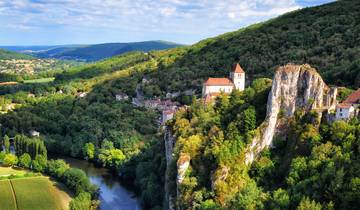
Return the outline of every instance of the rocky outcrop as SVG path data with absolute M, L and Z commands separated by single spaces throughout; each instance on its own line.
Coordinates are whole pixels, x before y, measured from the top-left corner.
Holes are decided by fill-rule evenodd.
M 185 177 L 186 172 L 189 167 L 190 163 L 190 157 L 189 155 L 185 153 L 181 153 L 179 158 L 177 162 L 177 178 L 176 182 L 178 187 L 183 181 Z
M 180 196 L 179 187 L 182 183 L 185 177 L 187 169 L 189 168 L 190 164 L 190 157 L 189 155 L 185 153 L 181 153 L 178 158 L 179 159 L 174 159 L 174 149 L 176 138 L 172 133 L 171 129 L 167 126 L 165 126 L 164 135 L 165 147 L 166 163 L 165 186 L 165 192 L 164 209 L 168 210 L 172 210 L 176 209 L 175 200 Z M 169 175 L 169 173 L 171 169 L 171 165 L 175 160 L 176 162 L 176 189 L 176 195 L 171 193 L 170 184 L 173 181 Z
M 258 129 L 258 133 L 254 138 L 246 154 L 246 164 L 252 163 L 255 158 L 264 148 L 272 145 L 274 135 L 279 132 L 278 128 L 279 124 L 279 118 L 285 119 L 293 116 L 296 109 L 300 108 L 308 111 L 311 110 L 317 110 L 321 111 L 330 109 L 336 107 L 336 96 L 337 92 L 336 88 L 329 88 L 324 82 L 321 77 L 316 71 L 308 65 L 294 65 L 290 64 L 278 68 L 273 79 L 272 88 L 268 98 L 267 107 L 267 113 L 265 121 Z
M 173 155 L 174 141 L 175 139 L 170 129 L 166 126 L 165 127 L 164 137 L 165 145 L 166 164 L 165 183 L 165 200 L 164 209 L 169 210 L 174 210 L 175 208 L 175 200 L 173 196 L 172 197 L 170 193 L 169 184 L 170 178 L 168 174 L 169 174 L 170 166 L 171 162 L 173 159 Z

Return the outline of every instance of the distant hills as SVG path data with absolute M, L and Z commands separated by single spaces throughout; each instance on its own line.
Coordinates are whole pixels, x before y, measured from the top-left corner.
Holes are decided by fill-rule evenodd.
M 30 59 L 34 58 L 32 56 L 23 54 L 10 51 L 2 49 L 0 49 L 0 60 L 4 60 L 17 59 Z
M 257 24 L 212 38 L 206 39 L 190 46 L 180 47 L 163 51 L 153 51 L 147 55 L 126 54 L 87 66 L 76 68 L 76 72 L 65 77 L 64 81 L 74 78 L 82 79 L 96 77 L 112 71 L 138 69 L 144 69 L 146 78 L 151 82 L 141 88 L 147 97 L 162 96 L 169 92 L 175 92 L 195 89 L 200 94 L 203 81 L 209 77 L 222 77 L 227 76 L 233 63 L 240 63 L 247 75 L 247 81 L 261 77 L 272 77 L 276 68 L 280 65 L 284 65 L 288 63 L 301 64 L 307 63 L 319 71 L 327 84 L 356 88 L 360 86 L 360 18 L 354 18 L 360 16 L 360 1 L 343 0 L 315 7 L 307 8 L 288 13 L 265 22 Z M 130 91 L 130 82 L 135 87 L 140 78 L 134 76 L 126 79 L 123 84 L 127 86 L 126 93 L 131 94 L 134 89 Z
M 162 50 L 177 47 L 182 45 L 174 43 L 163 41 L 145 41 L 143 42 L 119 43 L 109 43 L 89 45 L 70 45 L 48 46 L 0 46 L 0 48 L 13 51 L 20 53 L 24 53 L 38 58 L 51 58 L 71 60 L 92 61 L 96 61 L 100 60 L 132 51 L 141 51 L 146 52 L 154 50 Z

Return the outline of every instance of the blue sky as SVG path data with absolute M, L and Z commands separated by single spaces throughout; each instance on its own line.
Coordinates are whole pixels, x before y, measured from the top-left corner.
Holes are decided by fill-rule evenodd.
M 0 0 L 0 45 L 44 45 L 67 44 L 87 44 L 113 42 L 123 42 L 153 40 L 164 40 L 187 44 L 192 44 L 202 39 L 215 36 L 226 32 L 233 31 L 245 26 L 271 18 L 296 9 L 332 2 L 334 0 Z

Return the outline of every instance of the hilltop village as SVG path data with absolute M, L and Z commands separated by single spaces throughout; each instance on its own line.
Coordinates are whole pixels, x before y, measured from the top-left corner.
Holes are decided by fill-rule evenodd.
M 212 103 L 220 94 L 229 95 L 234 90 L 245 91 L 246 77 L 245 72 L 238 62 L 233 67 L 229 74 L 229 77 L 218 78 L 210 77 L 203 82 L 201 100 L 205 103 Z M 337 101 L 328 107 L 325 107 L 329 115 L 328 119 L 331 121 L 340 120 L 348 120 L 356 116 L 360 117 L 360 88 L 350 95 L 343 101 Z M 138 96 L 132 100 L 135 106 L 144 106 L 144 107 L 157 110 L 161 112 L 161 117 L 158 123 L 164 125 L 167 121 L 172 119 L 177 110 L 183 107 L 178 102 L 174 102 L 170 99 L 172 94 L 168 93 L 165 100 L 160 99 L 160 98 L 148 100 Z M 128 100 L 129 98 L 126 94 L 120 93 L 115 96 L 116 100 Z M 337 87 L 333 87 L 336 96 L 337 93 Z M 146 79 L 142 80 L 146 82 Z

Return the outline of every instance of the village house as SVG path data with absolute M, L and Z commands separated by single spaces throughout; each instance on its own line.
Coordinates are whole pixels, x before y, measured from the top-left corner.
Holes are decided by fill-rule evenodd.
M 129 98 L 127 94 L 123 93 L 119 93 L 115 95 L 116 101 L 128 100 Z
M 176 109 L 177 107 L 177 103 L 170 100 L 164 100 L 156 99 L 154 100 L 146 100 L 144 101 L 144 105 L 146 108 L 157 109 L 160 111 L 171 109 Z
M 40 132 L 33 130 L 30 131 L 30 136 L 33 137 L 39 137 L 40 136 Z
M 202 95 L 206 102 L 206 100 L 208 100 L 212 99 L 216 97 L 222 93 L 226 94 L 230 94 L 233 90 L 234 88 L 242 92 L 245 88 L 245 72 L 238 63 L 233 66 L 232 72 L 230 72 L 229 78 L 208 78 L 203 84 Z
M 359 89 L 351 94 L 341 103 L 336 106 L 336 120 L 347 120 L 353 117 L 358 116 L 359 116 L 360 100 L 360 87 Z

